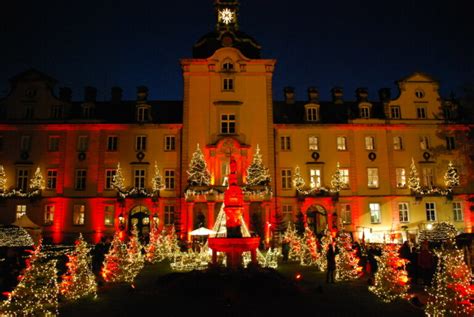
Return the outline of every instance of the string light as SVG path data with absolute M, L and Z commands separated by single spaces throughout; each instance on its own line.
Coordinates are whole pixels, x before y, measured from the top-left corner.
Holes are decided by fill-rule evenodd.
M 265 167 L 263 163 L 262 156 L 260 153 L 260 149 L 258 143 L 255 152 L 253 156 L 252 163 L 248 166 L 247 171 L 247 176 L 246 180 L 247 186 L 268 186 L 271 181 L 271 177 L 268 168 Z
M 337 247 L 339 252 L 336 256 L 336 280 L 344 281 L 353 280 L 359 278 L 363 267 L 358 266 L 359 258 L 355 255 L 356 251 L 352 249 L 352 240 L 349 234 L 345 232 L 340 232 L 336 240 Z
M 0 247 L 19 247 L 32 246 L 34 243 L 31 237 L 25 229 L 21 227 L 11 226 L 2 226 L 0 229 Z

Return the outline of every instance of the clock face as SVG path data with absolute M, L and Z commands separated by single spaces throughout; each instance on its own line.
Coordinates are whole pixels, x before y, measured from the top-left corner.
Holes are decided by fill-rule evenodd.
M 225 8 L 221 10 L 220 9 L 218 16 L 219 16 L 219 20 L 225 24 L 228 24 L 234 21 L 234 19 L 235 13 L 231 10 L 229 8 Z

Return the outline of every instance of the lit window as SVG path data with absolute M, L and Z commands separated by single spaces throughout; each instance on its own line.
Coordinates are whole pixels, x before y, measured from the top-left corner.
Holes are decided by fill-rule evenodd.
M 164 217 L 165 217 L 164 221 L 164 225 L 169 226 L 174 224 L 174 223 L 175 205 L 165 205 L 164 208 Z
M 58 171 L 54 169 L 48 169 L 47 172 L 46 189 L 51 190 L 55 190 L 57 186 L 57 181 Z
M 341 207 L 341 215 L 344 226 L 352 223 L 352 219 L 351 206 L 350 204 L 342 204 Z
M 293 221 L 293 206 L 291 205 L 282 205 L 282 209 L 283 221 L 285 224 Z
M 349 169 L 345 168 L 340 168 L 339 170 L 340 172 L 341 180 L 343 184 L 343 189 L 345 189 L 349 188 Z
M 75 175 L 75 190 L 85 190 L 86 188 L 86 179 L 87 171 L 84 169 L 77 169 Z
M 420 139 L 420 149 L 423 150 L 428 150 L 430 149 L 430 145 L 429 138 L 428 136 L 421 136 Z
M 399 221 L 402 222 L 409 222 L 409 210 L 408 203 L 404 202 L 400 203 L 398 203 L 399 217 Z
M 223 90 L 226 91 L 233 91 L 234 89 L 234 80 L 231 78 L 224 78 L 223 81 Z
M 145 186 L 145 170 L 143 169 L 135 169 L 134 172 L 134 186 L 137 188 L 144 188 Z
M 221 134 L 235 134 L 236 132 L 236 118 L 235 114 L 221 114 L 221 120 L 220 124 L 221 128 Z
M 81 205 L 74 205 L 73 208 L 73 224 L 76 225 L 84 225 L 85 217 L 85 205 L 79 204 Z
M 417 106 L 417 118 L 420 119 L 425 119 L 426 117 L 426 107 L 424 106 Z
M 106 169 L 105 172 L 105 185 L 104 189 L 106 190 L 110 190 L 113 189 L 112 185 L 114 177 L 115 177 L 116 173 L 116 169 Z
M 363 118 L 370 118 L 370 108 L 367 106 L 361 106 L 359 110 L 360 110 L 360 117 Z
M 117 151 L 118 147 L 118 136 L 108 136 L 107 139 L 107 151 L 109 152 L 113 152 Z
M 406 186 L 406 172 L 405 168 L 396 168 L 396 184 L 397 188 L 405 188 Z
M 26 192 L 28 188 L 28 178 L 29 170 L 27 169 L 18 169 L 17 172 L 17 183 L 16 185 L 17 189 L 22 190 L 20 191 Z
M 20 150 L 23 151 L 29 151 L 31 148 L 31 136 L 27 135 L 22 135 L 20 141 Z
M 26 205 L 17 205 L 16 208 L 16 219 L 18 219 L 22 217 L 24 215 L 26 215 L 27 207 Z
M 337 138 L 337 150 L 342 151 L 348 150 L 347 149 L 347 141 L 346 137 L 342 136 L 338 137 Z
M 291 189 L 292 187 L 292 174 L 291 169 L 282 169 L 281 172 L 281 183 L 282 189 Z
M 368 150 L 375 150 L 375 138 L 371 136 L 366 136 L 365 139 L 365 149 Z
M 400 119 L 401 117 L 401 115 L 400 106 L 391 106 L 390 109 L 390 118 L 393 119 Z
M 309 121 L 316 122 L 314 121 L 319 121 L 319 112 L 317 107 L 307 107 L 306 110 L 306 120 Z
M 321 186 L 321 170 L 319 169 L 310 169 L 310 187 L 313 188 L 320 188 Z
M 396 150 L 402 150 L 403 148 L 402 137 L 398 136 L 394 136 L 393 139 L 393 149 Z
M 78 137 L 77 150 L 80 152 L 86 152 L 88 149 L 88 136 L 83 136 L 85 135 Z
M 59 136 L 49 136 L 48 139 L 48 151 L 51 152 L 55 152 L 59 151 Z
M 377 188 L 379 187 L 379 183 L 378 168 L 367 168 L 368 182 L 368 187 L 371 188 Z
M 462 221 L 464 220 L 461 202 L 454 202 L 452 203 L 453 211 L 454 221 Z
M 165 189 L 167 189 L 171 190 L 175 189 L 175 171 L 173 170 L 168 169 L 164 171 Z
M 175 151 L 176 137 L 173 135 L 167 135 L 169 136 L 165 136 L 165 151 Z
M 456 147 L 455 142 L 455 138 L 451 136 L 447 136 L 446 139 L 446 149 L 449 150 L 454 150 Z
M 44 217 L 44 225 L 52 225 L 54 221 L 55 205 L 47 205 L 45 206 Z
M 422 169 L 423 181 L 424 186 L 430 187 L 430 188 L 434 186 L 434 173 L 433 168 L 429 167 L 426 167 Z
M 371 221 L 371 223 L 376 224 L 381 223 L 381 213 L 380 204 L 378 203 L 370 203 L 369 206 Z
M 320 150 L 319 149 L 319 138 L 315 136 L 310 136 L 308 139 L 308 144 L 309 150 L 314 151 Z
M 436 221 L 436 207 L 434 202 L 429 202 L 425 203 L 425 209 L 426 213 L 427 221 Z
M 115 207 L 112 205 L 108 205 L 104 207 L 104 225 L 110 227 L 114 225 L 114 221 Z
M 280 139 L 280 149 L 283 151 L 290 151 L 291 149 L 291 140 L 290 136 L 281 136 Z
M 147 136 L 141 135 L 136 137 L 135 150 L 138 151 L 146 151 L 147 145 Z

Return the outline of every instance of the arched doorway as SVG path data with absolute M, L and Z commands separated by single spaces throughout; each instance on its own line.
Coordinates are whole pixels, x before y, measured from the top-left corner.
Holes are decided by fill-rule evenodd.
M 149 209 L 145 206 L 141 205 L 137 205 L 131 209 L 129 214 L 128 221 L 128 229 L 130 235 L 133 227 L 136 226 L 138 233 L 139 237 L 149 236 L 150 226 L 150 213 Z
M 207 224 L 206 217 L 208 209 L 207 204 L 203 203 L 197 203 L 194 205 L 193 214 L 193 228 L 191 229 L 196 229 L 200 227 L 207 227 Z
M 322 233 L 327 227 L 327 213 L 325 209 L 320 205 L 312 205 L 307 209 L 306 214 L 306 219 L 308 227 L 316 234 L 318 235 Z

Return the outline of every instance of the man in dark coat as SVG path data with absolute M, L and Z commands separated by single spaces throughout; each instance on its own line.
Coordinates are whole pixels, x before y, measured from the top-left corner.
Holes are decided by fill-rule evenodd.
M 327 262 L 327 269 L 326 282 L 329 283 L 335 283 L 336 262 L 335 257 L 335 252 L 333 243 L 330 243 L 326 254 Z

